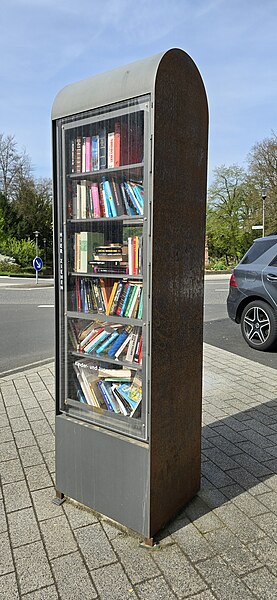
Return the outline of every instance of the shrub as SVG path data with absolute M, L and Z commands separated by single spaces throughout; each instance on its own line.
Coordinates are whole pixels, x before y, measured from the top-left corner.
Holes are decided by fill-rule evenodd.
M 0 263 L 0 272 L 11 273 L 19 273 L 21 270 L 20 266 L 17 264 L 8 260 L 1 260 Z
M 8 237 L 0 243 L 0 252 L 6 253 L 5 254 L 10 257 L 13 257 L 18 264 L 22 267 L 31 267 L 33 259 L 36 255 L 36 246 L 34 241 L 29 238 L 26 240 L 17 240 L 16 238 Z

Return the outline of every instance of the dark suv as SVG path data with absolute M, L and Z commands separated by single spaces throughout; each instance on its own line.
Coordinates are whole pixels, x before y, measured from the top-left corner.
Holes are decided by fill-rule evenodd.
M 241 324 L 242 335 L 250 347 L 260 350 L 270 350 L 277 344 L 277 235 L 273 235 L 256 239 L 253 244 L 238 265 L 233 270 L 230 281 L 230 287 L 227 302 L 228 315 L 234 321 Z

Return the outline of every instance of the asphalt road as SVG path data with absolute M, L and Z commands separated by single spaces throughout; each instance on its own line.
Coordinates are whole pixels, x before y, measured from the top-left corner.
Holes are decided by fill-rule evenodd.
M 40 364 L 53 359 L 54 355 L 54 294 L 53 281 L 40 281 L 37 287 L 34 279 L 30 280 L 0 277 L 0 376 L 18 370 L 35 363 Z M 220 275 L 216 276 L 207 275 L 205 282 L 204 333 L 204 342 L 219 347 L 262 364 L 277 368 L 277 352 L 262 353 L 249 348 L 242 338 L 239 326 L 235 324 L 228 318 L 226 308 L 226 299 L 228 294 L 229 276 Z
M 218 347 L 254 361 L 271 367 L 277 369 L 277 351 L 273 352 L 261 352 L 250 348 L 243 339 L 240 330 L 240 326 L 231 321 L 227 315 L 226 302 L 229 286 L 229 276 L 219 275 L 208 275 L 205 280 L 204 332 L 204 341 L 209 344 Z

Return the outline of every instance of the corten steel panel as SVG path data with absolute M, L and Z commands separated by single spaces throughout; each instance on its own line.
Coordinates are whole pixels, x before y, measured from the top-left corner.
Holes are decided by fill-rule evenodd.
M 189 56 L 181 50 L 171 50 L 163 56 L 158 69 L 155 89 L 154 142 L 153 221 L 152 302 L 151 435 L 151 462 L 150 537 L 177 513 L 179 509 L 195 495 L 200 486 L 200 445 L 201 423 L 203 302 L 203 275 L 206 186 L 208 113 L 205 90 L 197 68 Z
M 64 494 L 134 530 L 141 533 L 147 538 L 149 537 L 149 449 L 145 444 L 132 441 L 122 436 L 106 432 L 100 429 L 61 415 L 56 417 L 56 488 Z

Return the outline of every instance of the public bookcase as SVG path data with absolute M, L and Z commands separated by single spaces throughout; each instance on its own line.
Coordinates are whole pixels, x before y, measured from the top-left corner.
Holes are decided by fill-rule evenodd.
M 151 545 L 154 535 L 196 494 L 200 484 L 200 444 L 201 422 L 203 276 L 208 114 L 206 96 L 201 77 L 192 59 L 182 50 L 172 49 L 163 53 L 65 87 L 56 97 L 52 109 L 53 129 L 54 208 L 56 308 L 56 493 L 58 499 L 69 496 L 139 533 Z

